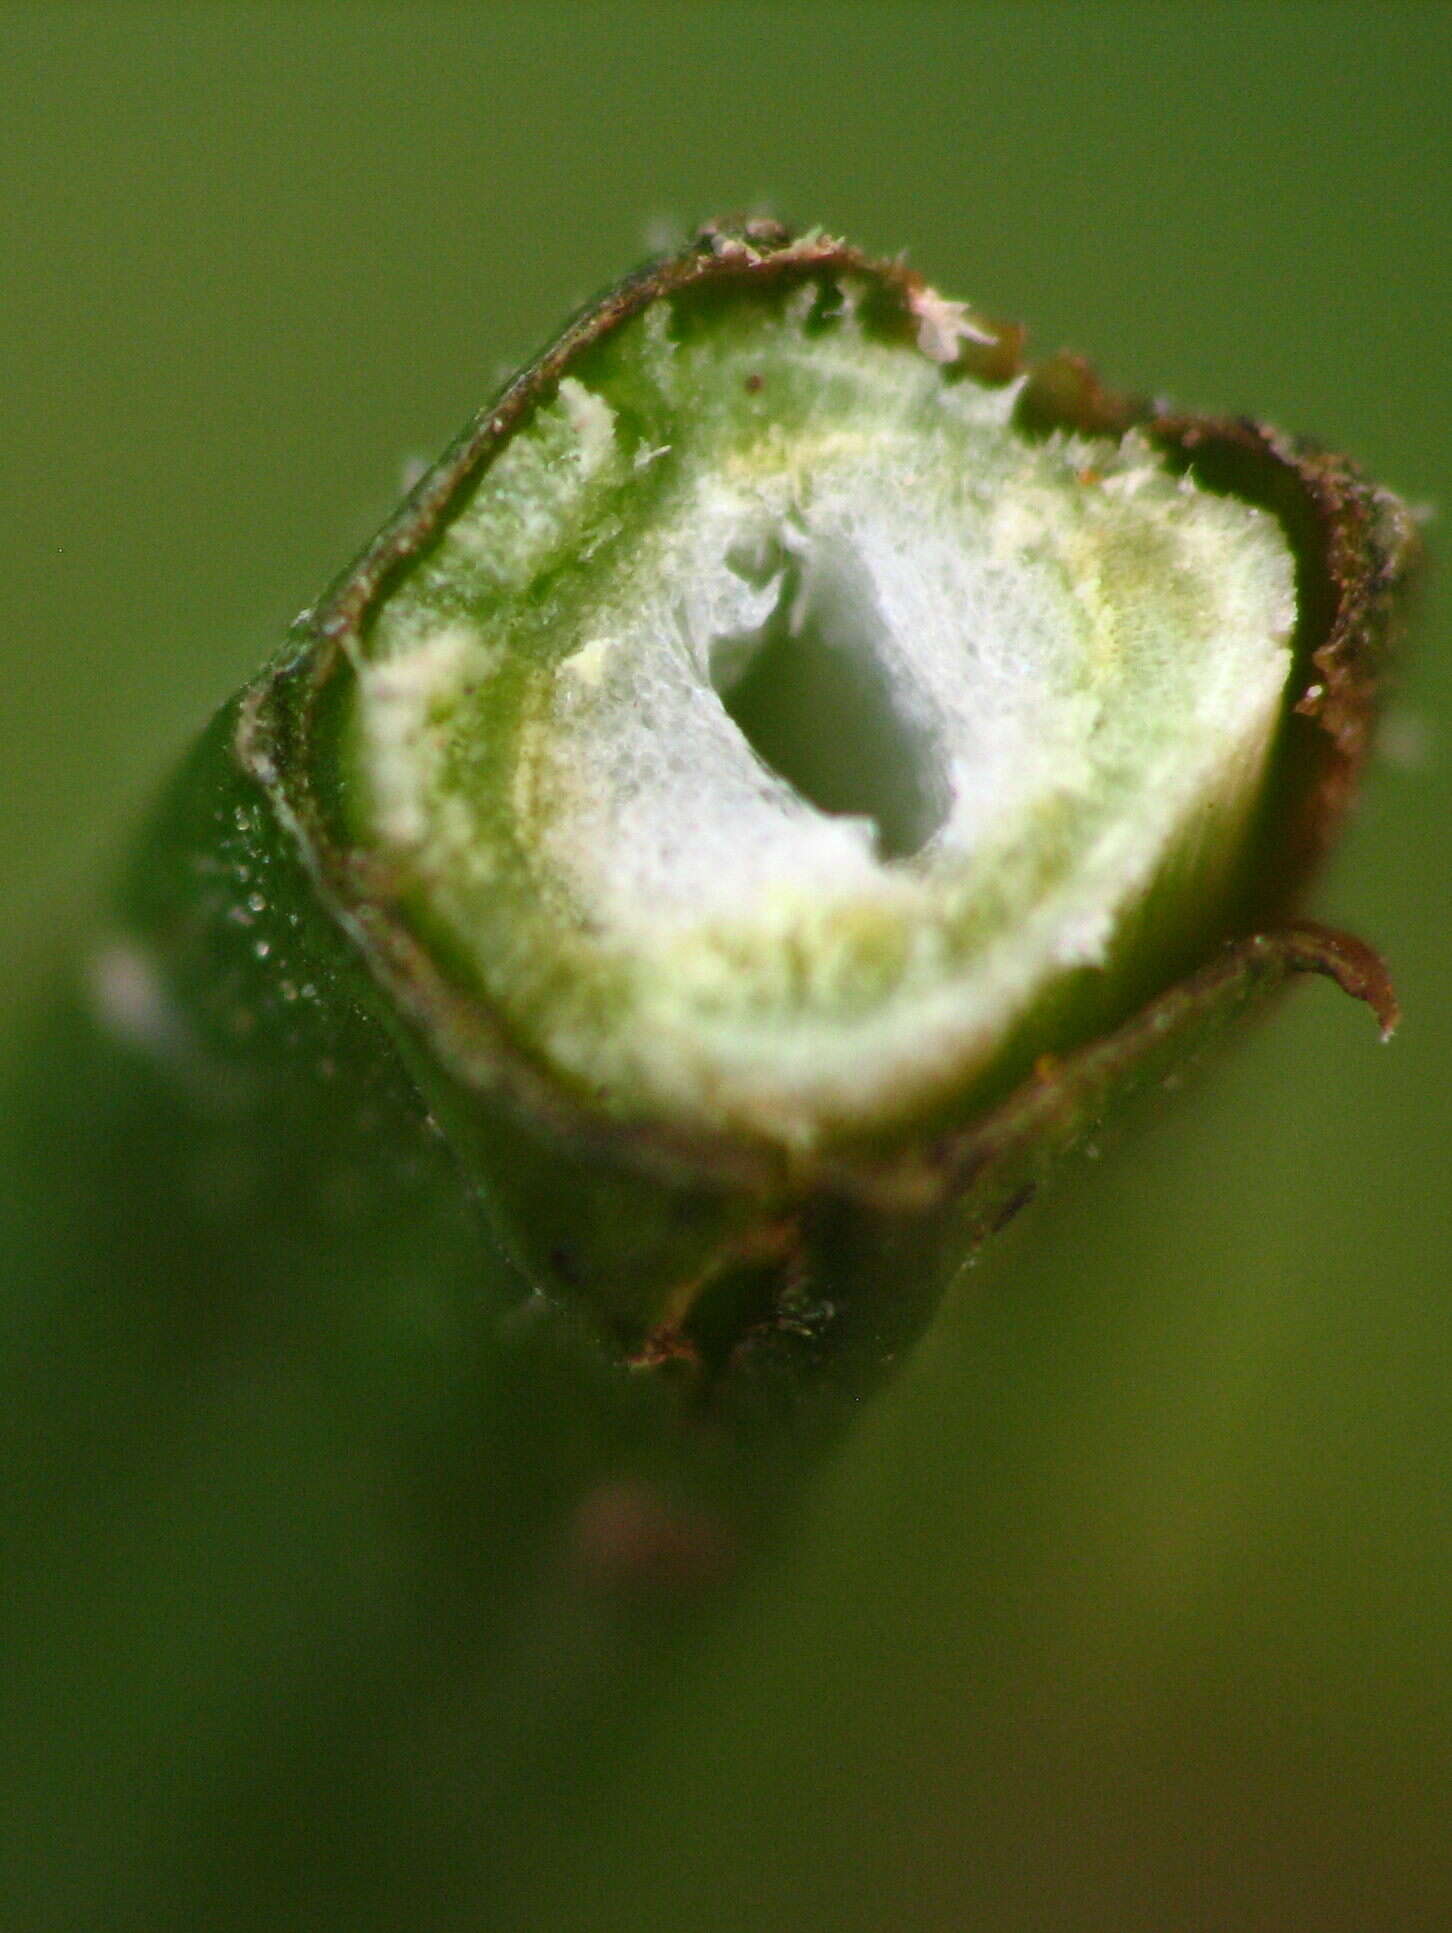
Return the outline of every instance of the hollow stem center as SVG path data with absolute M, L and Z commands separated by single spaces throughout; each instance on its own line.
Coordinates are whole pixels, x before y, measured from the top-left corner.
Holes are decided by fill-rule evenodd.
M 713 687 L 758 759 L 809 804 L 827 814 L 871 821 L 877 856 L 886 862 L 907 859 L 920 851 L 944 822 L 950 798 L 931 734 L 911 713 L 925 709 L 918 694 L 903 693 L 880 649 L 886 626 L 873 598 L 870 578 L 851 556 L 831 560 L 790 555 L 780 574 L 780 596 L 765 622 L 750 634 L 718 640 L 711 659 Z

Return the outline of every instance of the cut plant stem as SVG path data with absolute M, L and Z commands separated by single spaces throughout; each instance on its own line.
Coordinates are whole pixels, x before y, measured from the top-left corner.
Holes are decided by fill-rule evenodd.
M 0 1365 L 6 1566 L 0 1636 L 20 1710 L 5 1732 L 7 1926 L 496 1925 L 500 1870 L 558 1844 L 571 1806 L 609 1779 L 676 1668 L 670 1644 L 792 1514 L 814 1463 L 930 1318 L 944 1288 L 1072 1147 L 1299 973 L 1324 972 L 1393 1020 L 1387 976 L 1369 947 L 1294 919 L 1293 903 L 1352 795 L 1414 545 L 1406 511 L 1343 461 L 1251 424 L 1165 417 L 1108 394 L 1071 358 L 1024 370 L 1015 336 L 841 242 L 757 225 L 714 229 L 605 294 L 482 412 L 261 674 L 202 734 L 139 840 L 90 950 L 33 1034 L 0 1103 L 0 1242 L 10 1273 Z

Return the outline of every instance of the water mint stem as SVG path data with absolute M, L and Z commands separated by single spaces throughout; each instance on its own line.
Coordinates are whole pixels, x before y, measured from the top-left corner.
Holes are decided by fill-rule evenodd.
M 23 1709 L 3 1781 L 18 1846 L 16 1925 L 294 1924 L 488 1924 L 499 1860 L 556 1844 L 576 1800 L 609 1778 L 689 1631 L 792 1517 L 818 1459 L 908 1347 L 973 1252 L 1031 1200 L 1060 1160 L 1298 976 L 1327 974 L 1393 1025 L 1390 982 L 1369 947 L 1300 921 L 1297 904 L 1353 793 L 1415 549 L 1408 513 L 1343 460 L 1255 425 L 1166 416 L 1108 392 L 1072 358 L 1025 366 L 1019 334 L 830 236 L 720 223 L 592 304 L 481 414 L 196 746 L 137 842 L 122 885 L 7 1082 L 0 1232 L 17 1285 L 5 1309 L 7 1581 L 0 1638 Z

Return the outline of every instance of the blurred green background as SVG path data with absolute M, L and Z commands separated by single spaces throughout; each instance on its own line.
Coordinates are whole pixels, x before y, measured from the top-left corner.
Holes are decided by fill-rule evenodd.
M 911 258 L 945 288 L 1093 356 L 1115 381 L 1313 431 L 1419 502 L 1451 506 L 1452 8 L 1400 6 L 144 6 L 0 6 L 0 395 L 4 395 L 0 751 L 0 990 L 12 1014 L 27 997 L 167 763 L 390 506 L 407 460 L 436 451 L 507 367 L 655 241 L 716 210 L 761 205 Z M 1306 991 L 1133 1145 L 1083 1172 L 1005 1238 L 834 1464 L 792 1566 L 764 1577 L 657 1712 L 584 1820 L 522 1884 L 517 1911 L 541 1927 L 1403 1927 L 1452 1925 L 1452 958 L 1452 578 L 1432 579 L 1376 773 L 1316 909 L 1386 945 L 1409 1016 L 1393 1047 L 1327 988 Z

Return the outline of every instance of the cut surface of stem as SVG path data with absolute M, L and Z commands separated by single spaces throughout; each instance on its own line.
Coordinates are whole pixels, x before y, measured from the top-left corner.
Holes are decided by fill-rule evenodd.
M 876 329 L 870 285 L 842 271 L 789 286 L 657 301 L 592 347 L 501 448 L 435 541 L 380 603 L 361 643 L 345 747 L 356 783 L 352 833 L 388 859 L 409 918 L 555 1077 L 620 1119 L 657 1116 L 804 1149 L 905 1116 L 986 1076 L 1007 1046 L 1051 1046 L 1065 1006 L 1106 1001 L 1123 957 L 1210 927 L 1232 877 L 1281 710 L 1296 614 L 1292 552 L 1274 516 L 1176 473 L 1145 436 L 1029 435 L 1014 418 L 1018 384 L 970 377 L 950 362 L 966 311 L 928 296 L 916 340 Z

